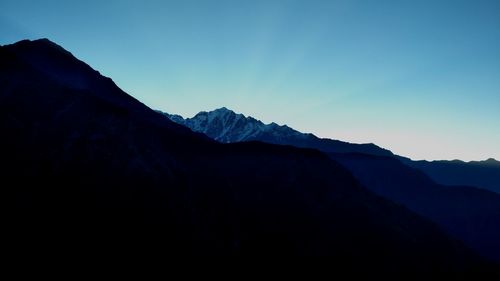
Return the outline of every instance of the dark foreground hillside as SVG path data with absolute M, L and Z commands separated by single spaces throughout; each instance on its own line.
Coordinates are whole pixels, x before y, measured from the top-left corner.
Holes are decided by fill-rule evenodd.
M 359 185 L 349 172 L 318 151 L 259 143 L 219 144 L 170 122 L 123 92 L 108 78 L 103 77 L 60 47 L 47 40 L 21 42 L 0 48 L 0 146 L 1 160 L 0 171 L 2 199 L 7 207 L 5 229 L 11 249 L 18 252 L 48 249 L 52 252 L 62 250 L 72 252 L 83 250 L 97 254 L 106 250 L 127 253 L 139 251 L 159 253 L 164 256 L 197 255 L 270 256 L 328 256 L 338 260 L 337 267 L 350 266 L 367 270 L 421 274 L 430 273 L 464 277 L 468 274 L 489 274 L 489 267 L 473 253 L 441 232 L 436 226 L 407 210 L 372 194 Z

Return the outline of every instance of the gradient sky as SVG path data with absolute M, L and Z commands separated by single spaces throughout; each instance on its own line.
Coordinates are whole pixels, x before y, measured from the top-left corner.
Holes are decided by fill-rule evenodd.
M 194 1 L 189 0 L 169 1 L 108 1 L 98 0 L 76 1 L 50 1 L 0 0 L 0 44 L 8 44 L 23 39 L 49 38 L 115 81 L 124 90 L 153 108 L 189 117 L 202 110 L 210 110 L 224 106 L 268 122 L 273 121 L 321 136 L 361 143 L 372 142 L 413 159 L 451 159 L 478 160 L 492 157 L 500 160 L 500 1 L 469 0 L 359 1 L 355 0 L 305 1 L 270 0 Z

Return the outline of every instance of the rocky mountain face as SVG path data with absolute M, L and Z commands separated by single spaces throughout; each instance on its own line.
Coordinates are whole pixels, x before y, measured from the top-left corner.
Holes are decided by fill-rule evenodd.
M 269 143 L 291 145 L 299 147 L 316 148 L 326 152 L 339 153 L 346 153 L 355 152 L 386 156 L 394 155 L 389 151 L 372 144 L 355 144 L 329 139 L 321 139 L 312 134 L 307 134 L 299 132 L 285 125 L 279 125 L 275 123 L 266 124 L 252 117 L 247 117 L 242 114 L 238 114 L 224 107 L 212 111 L 208 112 L 201 112 L 190 118 L 184 119 L 182 116 L 163 113 L 173 121 L 189 128 L 196 132 L 202 133 L 217 141 L 225 143 L 248 141 L 261 141 Z

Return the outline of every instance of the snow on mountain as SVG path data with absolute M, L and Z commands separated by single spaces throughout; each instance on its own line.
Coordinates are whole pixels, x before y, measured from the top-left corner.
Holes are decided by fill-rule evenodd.
M 224 107 L 208 112 L 203 111 L 190 118 L 185 119 L 178 115 L 172 115 L 164 113 L 168 118 L 175 122 L 185 126 L 196 132 L 202 133 L 220 142 L 227 143 L 247 141 L 257 141 L 285 145 L 290 145 L 298 147 L 313 148 L 327 152 L 340 153 L 364 153 L 374 155 L 393 156 L 392 152 L 372 144 L 355 144 L 336 140 L 319 138 L 312 134 L 308 133 L 302 133 L 291 128 L 286 125 L 279 125 L 275 123 L 266 124 L 252 117 L 236 113 Z
M 284 138 L 285 137 L 305 137 L 305 135 L 285 125 L 281 126 L 275 123 L 266 124 L 254 118 L 246 116 L 242 114 L 238 114 L 224 107 L 208 112 L 203 111 L 190 118 L 185 119 L 178 115 L 172 115 L 164 113 L 168 118 L 175 122 L 188 127 L 197 132 L 203 133 L 211 138 L 223 143 L 237 142 L 255 140 L 260 140 L 264 137 Z

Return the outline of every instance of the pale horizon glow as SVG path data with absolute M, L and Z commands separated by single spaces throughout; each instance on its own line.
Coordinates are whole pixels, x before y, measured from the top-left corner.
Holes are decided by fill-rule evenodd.
M 443 157 L 439 157 L 439 152 L 437 157 L 432 159 L 422 157 L 418 159 L 418 155 L 424 155 L 428 153 L 427 148 L 431 146 L 436 146 L 443 147 L 451 145 L 451 149 L 458 151 L 462 147 L 467 144 L 459 140 L 456 142 L 450 140 L 448 136 L 419 135 L 410 131 L 405 131 L 395 132 L 391 135 L 388 131 L 382 132 L 378 132 L 375 130 L 362 131 L 358 129 L 345 130 L 337 132 L 330 132 L 312 131 L 306 128 L 300 128 L 287 123 L 281 123 L 274 120 L 267 120 L 245 112 L 241 112 L 227 106 L 218 106 L 227 108 L 238 114 L 242 114 L 247 117 L 251 116 L 267 124 L 274 122 L 280 125 L 286 125 L 303 133 L 311 133 L 320 138 L 326 138 L 339 140 L 347 142 L 362 144 L 373 143 L 383 148 L 391 150 L 395 154 L 408 157 L 408 155 L 416 153 L 417 157 L 409 157 L 415 161 L 422 160 L 430 161 L 441 160 L 459 160 L 467 162 L 472 161 L 481 161 L 491 159 L 500 160 L 500 158 L 493 157 L 486 154 L 478 158 L 476 154 L 471 154 L 470 157 L 454 158 L 446 158 L 446 151 L 442 152 Z M 202 109 L 190 113 L 182 114 L 174 112 L 167 113 L 180 115 L 184 118 L 192 118 L 198 113 L 202 111 L 212 111 L 218 108 L 202 108 Z M 409 151 L 405 144 L 409 142 L 415 144 Z M 465 152 L 460 155 L 467 155 Z M 404 145 L 397 145 L 400 143 Z
M 119 87 L 152 108 L 189 117 L 202 110 L 209 111 L 223 106 L 266 123 L 274 122 L 322 137 L 358 143 L 374 143 L 397 154 L 419 160 L 484 160 L 490 158 L 500 159 L 500 0 L 379 0 L 256 0 L 252 1 L 234 0 L 144 0 L 70 1 L 0 0 L 0 44 L 10 44 L 23 39 L 49 38 L 116 82 Z

